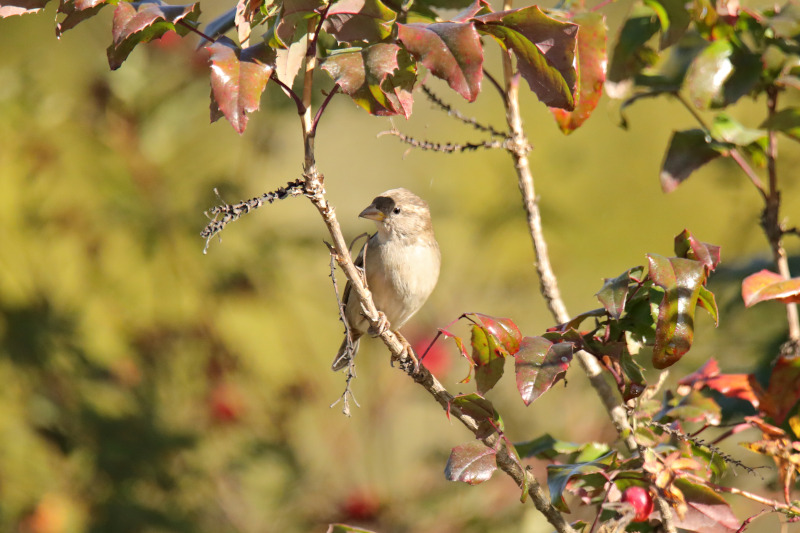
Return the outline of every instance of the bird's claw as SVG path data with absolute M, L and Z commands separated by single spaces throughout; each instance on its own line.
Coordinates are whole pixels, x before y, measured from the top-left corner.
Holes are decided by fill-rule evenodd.
M 405 369 L 408 364 L 413 364 L 413 373 L 416 374 L 420 368 L 420 363 L 413 350 L 413 349 L 406 339 L 401 335 L 399 333 L 395 332 L 398 338 L 403 345 L 403 349 L 399 355 L 392 355 L 391 360 L 392 367 L 395 361 L 398 361 L 401 367 Z
M 386 332 L 389 328 L 389 324 L 388 320 L 383 312 L 378 311 L 378 321 L 377 325 L 370 327 L 370 333 L 375 336 L 379 336 Z

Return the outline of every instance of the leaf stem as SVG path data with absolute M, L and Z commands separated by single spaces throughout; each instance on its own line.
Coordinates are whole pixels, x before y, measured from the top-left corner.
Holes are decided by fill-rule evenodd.
M 192 25 L 181 19 L 177 21 L 177 25 L 178 24 L 188 29 L 209 42 L 212 43 L 216 42 L 215 39 L 208 36 Z

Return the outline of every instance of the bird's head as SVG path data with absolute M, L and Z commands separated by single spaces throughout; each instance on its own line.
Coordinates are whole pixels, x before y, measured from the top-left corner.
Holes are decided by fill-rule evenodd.
M 397 188 L 385 192 L 373 199 L 372 203 L 360 213 L 359 217 L 365 218 L 375 221 L 379 235 L 383 239 L 393 236 L 402 238 L 415 239 L 425 235 L 432 234 L 432 226 L 429 208 L 427 203 L 410 191 L 404 188 Z

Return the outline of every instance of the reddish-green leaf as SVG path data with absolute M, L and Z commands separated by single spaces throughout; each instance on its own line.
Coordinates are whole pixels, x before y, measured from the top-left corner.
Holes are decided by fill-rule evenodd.
M 416 79 L 416 69 L 413 60 L 405 50 L 394 44 L 386 43 L 378 43 L 358 51 L 342 53 L 330 56 L 322 65 L 322 69 L 327 71 L 345 93 L 352 97 L 355 103 L 374 115 L 385 116 L 401 114 L 407 118 L 411 115 L 413 100 L 411 93 Z
M 726 146 L 711 139 L 703 130 L 694 129 L 674 133 L 671 139 L 670 144 L 663 163 L 660 175 L 662 190 L 666 193 L 671 192 L 695 171 L 707 163 L 728 151 Z
M 274 52 L 263 43 L 241 50 L 226 38 L 222 38 L 206 48 L 210 53 L 212 97 L 212 121 L 217 120 L 220 111 L 239 134 L 244 133 L 248 120 L 248 114 L 258 110 L 261 96 L 274 68 Z
M 765 396 L 764 408 L 777 424 L 782 424 L 800 399 L 800 359 L 780 356 L 773 367 Z
M 502 376 L 504 370 L 505 356 L 506 354 L 493 335 L 487 334 L 486 330 L 474 324 L 471 329 L 472 333 L 471 337 L 472 357 L 475 367 L 476 386 L 479 393 L 483 394 L 492 388 Z
M 678 516 L 674 517 L 676 527 L 690 531 L 694 531 L 706 533 L 732 533 L 739 530 L 740 522 L 733 513 L 729 505 L 724 498 L 711 489 L 702 485 L 692 483 L 679 477 L 674 484 L 682 493 L 687 505 L 686 512 L 683 517 Z
M 795 107 L 791 107 L 782 110 L 774 114 L 765 120 L 759 127 L 763 129 L 780 132 L 795 140 L 800 141 L 800 108 Z
M 792 278 L 787 280 L 779 274 L 767 270 L 763 270 L 745 278 L 742 283 L 742 296 L 746 307 L 749 307 L 757 303 L 770 300 L 775 300 L 785 303 L 800 302 L 800 278 Z
M 490 479 L 493 473 L 497 469 L 496 458 L 496 451 L 478 440 L 453 448 L 445 468 L 445 477 L 450 481 L 456 481 L 465 482 L 471 485 L 476 485 Z
M 186 35 L 190 30 L 183 26 L 177 25 L 178 22 L 195 23 L 200 13 L 199 3 L 187 5 L 168 5 L 153 1 L 146 2 L 119 2 L 114 12 L 112 33 L 113 41 L 107 50 L 109 65 L 112 70 L 118 69 L 136 45 L 159 38 L 169 31 L 175 31 L 181 35 Z
M 649 278 L 665 291 L 663 298 L 659 305 L 659 313 L 656 328 L 655 344 L 653 348 L 653 365 L 659 369 L 667 368 L 679 360 L 690 348 L 693 340 L 695 313 L 699 292 L 705 281 L 706 275 L 703 264 L 697 261 L 681 258 L 668 258 L 654 254 L 648 254 Z
M 466 313 L 462 316 L 469 319 L 478 324 L 489 333 L 494 336 L 506 352 L 510 355 L 514 355 L 519 349 L 522 335 L 519 329 L 511 319 L 505 318 L 495 317 L 479 313 Z
M 536 5 L 523 8 L 477 16 L 473 20 L 479 23 L 477 29 L 482 33 L 492 35 L 506 48 L 513 51 L 517 59 L 517 66 L 521 75 L 528 83 L 531 89 L 546 106 L 574 110 L 577 75 L 574 62 L 577 42 L 578 25 L 559 21 L 546 15 Z
M 590 475 L 594 473 L 607 470 L 608 466 L 615 461 L 615 452 L 610 452 L 602 457 L 593 461 L 573 464 L 557 465 L 547 465 L 548 477 L 548 485 L 551 502 L 556 508 L 564 512 L 570 512 L 563 495 L 568 483 L 573 477 Z
M 473 393 L 453 397 L 448 408 L 448 418 L 451 409 L 455 407 L 475 419 L 478 425 L 478 429 L 476 433 L 476 438 L 484 438 L 498 431 L 503 431 L 503 422 L 499 414 L 494 408 L 491 402 L 479 394 Z
M 271 48 L 287 48 L 293 43 L 300 41 L 308 32 L 308 20 L 313 19 L 319 16 L 319 10 L 324 4 L 323 0 L 284 0 L 281 9 L 279 17 L 275 25 L 268 34 Z
M 706 387 L 716 391 L 727 397 L 740 399 L 750 403 L 758 409 L 760 402 L 753 388 L 751 375 L 745 374 L 721 374 L 716 360 L 711 358 L 698 370 L 678 381 L 679 385 L 691 387 L 696 390 L 701 390 Z
M 720 247 L 715 245 L 701 242 L 694 237 L 689 230 L 686 229 L 675 237 L 674 242 L 674 249 L 677 256 L 698 261 L 704 264 L 708 271 L 713 271 L 720 262 Z
M 59 39 L 64 32 L 74 27 L 81 22 L 95 15 L 107 4 L 106 0 L 61 0 L 57 13 L 67 15 L 56 26 L 56 35 Z
M 389 36 L 392 30 L 392 25 L 396 17 L 396 13 L 390 9 L 379 0 L 342 0 L 331 5 L 324 23 L 323 28 L 341 42 L 363 41 L 370 42 L 380 41 Z
M 610 316 L 618 321 L 625 309 L 626 300 L 628 295 L 629 285 L 631 281 L 630 274 L 630 269 L 616 278 L 604 278 L 604 283 L 602 288 L 595 295 Z
M 46 6 L 49 0 L 0 0 L 0 18 L 5 18 L 10 16 L 34 13 L 38 12 Z
M 525 337 L 522 341 L 520 349 L 515 356 L 515 367 L 517 387 L 524 402 L 527 406 L 552 387 L 559 379 L 564 377 L 573 356 L 573 345 L 569 343 L 553 343 L 543 337 Z
M 481 87 L 483 58 L 483 50 L 478 33 L 471 22 L 460 23 L 450 22 L 429 24 L 418 23 L 406 24 L 398 24 L 398 40 L 436 76 L 446 81 L 450 87 L 467 100 L 471 102 L 476 99 Z
M 577 13 L 571 21 L 579 25 L 576 59 L 578 78 L 575 107 L 571 112 L 561 109 L 551 109 L 559 126 L 564 133 L 568 134 L 578 128 L 587 120 L 596 107 L 601 96 L 606 76 L 607 55 L 606 46 L 607 42 L 605 17 L 596 12 Z

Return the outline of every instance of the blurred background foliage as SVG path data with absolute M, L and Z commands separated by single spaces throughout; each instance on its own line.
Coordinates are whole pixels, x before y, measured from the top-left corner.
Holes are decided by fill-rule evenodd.
M 308 202 L 294 198 L 264 208 L 228 228 L 204 256 L 199 232 L 207 221 L 202 212 L 215 203 L 214 186 L 231 203 L 272 190 L 299 176 L 303 156 L 295 110 L 272 83 L 242 138 L 224 121 L 208 125 L 208 67 L 191 43 L 168 39 L 136 50 L 120 71 L 109 73 L 104 52 L 110 40 L 110 8 L 56 42 L 52 34 L 55 5 L 41 15 L 3 19 L 0 34 L 0 438 L 0 530 L 33 533 L 323 531 L 329 521 L 348 521 L 386 532 L 550 531 L 531 505 L 519 505 L 516 487 L 502 476 L 476 489 L 446 482 L 441 472 L 451 447 L 470 438 L 402 374 L 391 369 L 380 342 L 367 342 L 360 356 L 355 392 L 361 407 L 348 419 L 329 406 L 343 391 L 344 377 L 327 370 L 342 334 L 330 281 L 325 228 Z M 779 303 L 743 311 L 737 284 L 747 273 L 769 265 L 769 251 L 758 225 L 760 202 L 742 174 L 730 162 L 714 162 L 669 196 L 662 195 L 656 176 L 671 131 L 691 127 L 691 119 L 676 102 L 644 101 L 628 111 L 630 131 L 621 130 L 615 105 L 604 98 L 593 118 L 573 135 L 564 138 L 543 106 L 526 94 L 524 108 L 550 249 L 567 305 L 573 314 L 599 306 L 593 297 L 603 280 L 644 261 L 646 252 L 672 254 L 672 237 L 684 228 L 723 249 L 723 269 L 711 279 L 721 307 L 720 329 L 703 316 L 694 348 L 673 373 L 672 381 L 714 355 L 727 372 L 747 371 L 772 357 L 786 327 Z M 384 189 L 405 185 L 430 201 L 444 262 L 440 284 L 424 310 L 404 330 L 419 346 L 465 310 L 512 317 L 526 334 L 537 334 L 553 324 L 538 293 L 531 248 L 513 169 L 504 153 L 445 155 L 407 150 L 392 137 L 375 138 L 390 122 L 365 115 L 344 96 L 333 99 L 317 134 L 318 159 L 332 201 L 349 237 L 372 228 L 355 215 Z M 491 393 L 513 440 L 525 440 L 549 431 L 562 440 L 612 440 L 614 429 L 578 369 L 569 372 L 567 388 L 559 386 L 526 410 L 509 380 Z M 411 121 L 394 121 L 403 132 L 434 141 L 473 142 L 478 134 L 438 113 L 419 94 Z M 468 371 L 452 346 L 441 343 L 426 361 L 452 392 L 471 392 L 473 385 L 457 383 Z M 798 223 L 797 151 L 783 141 L 784 213 Z M 462 110 L 499 127 L 503 122 L 500 99 L 486 83 L 481 98 Z M 737 117 L 748 125 L 760 123 L 763 101 L 739 105 Z M 203 2 L 205 21 L 226 9 L 221 2 Z M 626 5 L 610 7 L 612 34 Z

